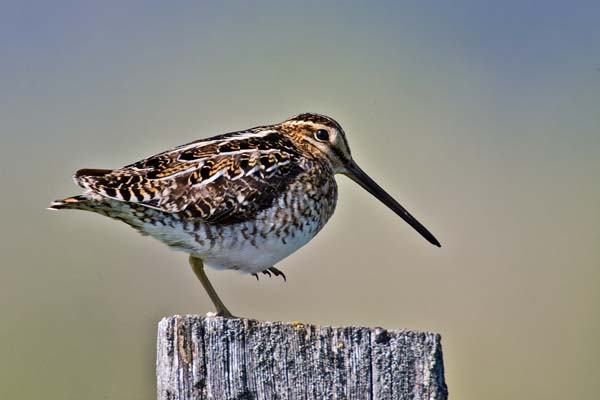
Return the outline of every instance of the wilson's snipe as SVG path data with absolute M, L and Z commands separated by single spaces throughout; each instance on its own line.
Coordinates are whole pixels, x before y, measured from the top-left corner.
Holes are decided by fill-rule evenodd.
M 76 172 L 73 180 L 86 191 L 81 195 L 54 202 L 50 209 L 79 209 L 91 211 L 125 222 L 143 234 L 152 236 L 172 247 L 190 254 L 190 264 L 216 307 L 219 315 L 232 316 L 219 298 L 203 270 L 203 264 L 219 269 L 231 269 L 253 274 L 264 273 L 285 276 L 273 265 L 309 242 L 332 216 L 337 202 L 337 186 L 333 175 L 340 173 L 348 176 L 394 211 L 432 244 L 440 246 L 436 238 L 353 162 L 344 131 L 338 123 L 326 116 L 306 112 L 278 124 L 263 126 L 204 139 L 180 146 L 118 169 L 83 169 Z

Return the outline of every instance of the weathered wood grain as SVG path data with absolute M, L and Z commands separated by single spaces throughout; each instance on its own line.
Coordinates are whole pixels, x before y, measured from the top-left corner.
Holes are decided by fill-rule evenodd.
M 159 400 L 206 399 L 306 399 L 426 399 L 430 400 L 447 399 L 440 336 L 434 333 L 386 330 L 381 328 L 347 327 L 335 328 L 293 323 L 267 322 L 244 319 L 230 319 L 190 315 L 165 318 L 159 323 L 157 358 L 157 391 Z

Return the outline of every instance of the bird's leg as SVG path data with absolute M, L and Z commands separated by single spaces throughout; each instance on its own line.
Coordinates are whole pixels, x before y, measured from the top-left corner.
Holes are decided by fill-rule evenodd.
M 254 273 L 251 275 L 255 277 L 257 281 L 259 281 L 259 277 L 257 273 Z
M 231 313 L 226 307 L 217 294 L 214 288 L 210 282 L 204 270 L 203 263 L 201 259 L 190 255 L 189 260 L 192 269 L 206 291 L 217 310 L 217 315 L 227 318 L 236 318 Z
M 285 283 L 287 280 L 285 274 L 281 271 L 275 267 L 274 266 L 269 268 L 268 269 L 276 276 L 282 276 L 282 277 Z

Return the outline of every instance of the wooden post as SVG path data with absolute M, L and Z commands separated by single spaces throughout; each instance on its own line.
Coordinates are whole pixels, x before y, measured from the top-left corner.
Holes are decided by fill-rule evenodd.
M 218 399 L 319 399 L 397 399 L 428 400 L 447 399 L 448 392 L 445 384 L 440 335 L 426 332 L 392 331 L 381 328 L 347 327 L 335 328 L 293 323 L 267 322 L 244 319 L 230 319 L 189 315 L 164 318 L 158 325 L 157 390 L 159 400 Z

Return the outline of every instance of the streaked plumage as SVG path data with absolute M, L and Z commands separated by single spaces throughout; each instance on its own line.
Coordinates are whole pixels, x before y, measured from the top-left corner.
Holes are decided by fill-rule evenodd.
M 304 245 L 316 235 L 333 214 L 337 200 L 336 172 L 347 174 L 389 206 L 434 244 L 440 245 L 431 234 L 359 169 L 352 160 L 346 137 L 340 125 L 331 118 L 316 114 L 302 114 L 278 124 L 263 126 L 204 139 L 180 146 L 115 170 L 83 169 L 75 174 L 74 181 L 86 191 L 81 195 L 54 202 L 51 207 L 88 210 L 123 221 L 144 234 L 152 236 L 174 248 L 183 251 L 217 269 L 232 269 L 255 274 L 269 269 L 278 274 L 274 264 Z

